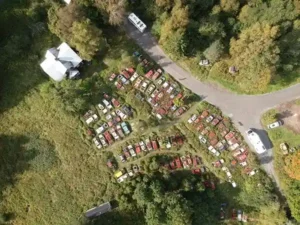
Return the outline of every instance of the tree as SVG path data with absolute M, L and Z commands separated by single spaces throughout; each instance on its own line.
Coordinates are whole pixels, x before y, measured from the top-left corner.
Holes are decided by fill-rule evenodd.
M 109 23 L 112 25 L 120 25 L 123 23 L 125 16 L 125 1 L 123 0 L 114 0 L 116 1 L 111 1 L 109 2 L 107 10 L 109 14 Z
M 174 105 L 177 105 L 175 106 L 180 107 L 184 105 L 184 102 L 182 98 L 181 99 L 178 98 L 174 99 L 173 103 L 174 101 Z
M 158 6 L 163 8 L 167 10 L 172 8 L 173 1 L 171 0 L 157 0 L 155 1 Z
M 179 4 L 176 4 L 174 8 L 172 9 L 171 16 L 172 14 L 170 21 L 171 19 L 172 29 L 177 30 L 175 29 L 183 28 L 187 26 L 189 22 L 189 18 L 188 7 L 183 7 Z
M 68 41 L 71 39 L 72 35 L 72 27 L 74 22 L 82 21 L 81 20 L 85 18 L 81 9 L 77 4 L 73 3 L 69 5 L 61 8 L 56 7 L 58 6 L 53 6 L 48 12 L 49 28 L 52 33 L 56 34 L 59 38 L 63 40 Z
M 120 25 L 123 23 L 125 15 L 125 0 L 96 0 L 95 2 L 95 6 L 101 10 L 103 14 L 107 14 L 108 18 L 108 22 L 112 25 Z
M 193 210 L 189 201 L 182 197 L 182 195 L 176 194 L 175 193 L 171 193 L 166 195 L 165 200 L 167 205 L 166 208 L 167 220 L 168 218 L 167 224 L 170 225 L 188 225 L 192 224 L 192 220 L 191 215 L 192 217 Z
M 79 51 L 81 57 L 86 60 L 91 60 L 94 55 L 101 49 L 105 48 L 105 41 L 103 37 L 102 36 L 102 31 L 92 24 L 90 20 L 88 19 L 85 20 L 81 22 L 74 22 L 72 28 L 72 35 L 71 42 L 74 47 Z
M 225 12 L 234 13 L 234 14 L 238 12 L 240 4 L 239 0 L 221 0 L 220 3 L 221 9 Z
M 222 41 L 218 40 L 214 42 L 213 42 L 203 53 L 206 58 L 207 59 L 212 63 L 214 63 L 218 61 L 224 53 L 224 45 L 220 42 Z
M 219 21 L 218 17 L 214 16 L 211 16 L 211 17 L 204 19 L 200 21 L 200 25 L 198 30 L 200 34 L 201 35 L 206 37 L 207 39 L 212 41 L 213 40 L 225 37 L 226 35 L 225 31 L 224 30 L 224 24 Z
M 275 75 L 276 67 L 275 67 L 279 60 L 279 55 L 280 51 L 275 41 L 279 34 L 279 26 L 271 26 L 267 24 L 262 24 L 258 23 L 253 26 L 242 31 L 238 39 L 232 38 L 230 42 L 230 50 L 231 58 L 230 62 L 236 67 L 238 68 L 239 72 L 235 76 L 235 80 L 239 85 L 239 86 L 245 90 L 249 90 L 249 86 L 252 89 L 256 89 L 256 91 L 261 91 L 265 90 L 267 86 Z
M 297 153 L 290 155 L 285 158 L 285 166 L 284 168 L 289 177 L 296 180 L 300 180 L 300 152 L 297 152 Z

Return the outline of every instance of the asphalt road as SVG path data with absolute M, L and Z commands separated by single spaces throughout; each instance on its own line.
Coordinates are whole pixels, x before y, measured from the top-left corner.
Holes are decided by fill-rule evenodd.
M 300 84 L 295 85 L 279 91 L 261 95 L 239 95 L 228 91 L 222 88 L 198 80 L 171 60 L 163 51 L 159 46 L 153 36 L 149 32 L 141 33 L 132 25 L 126 22 L 125 26 L 127 34 L 136 41 L 138 45 L 158 63 L 164 70 L 175 78 L 179 82 L 192 91 L 200 96 L 206 101 L 220 108 L 224 113 L 230 117 L 236 126 L 244 136 L 246 141 L 248 141 L 245 131 L 251 128 L 257 131 L 268 150 L 266 153 L 258 155 L 258 157 L 263 167 L 269 176 L 273 178 L 279 187 L 279 182 L 273 167 L 273 157 L 272 144 L 269 139 L 267 134 L 262 127 L 260 123 L 260 118 L 263 112 L 280 104 L 300 97 Z

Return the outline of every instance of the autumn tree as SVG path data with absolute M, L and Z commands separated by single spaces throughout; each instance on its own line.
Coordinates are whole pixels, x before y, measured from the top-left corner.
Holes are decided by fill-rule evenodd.
M 103 14 L 104 13 L 107 14 L 108 18 L 108 22 L 112 25 L 121 25 L 123 22 L 125 17 L 125 13 L 126 1 L 124 0 L 96 0 L 95 2 L 95 6 L 101 10 Z
M 234 13 L 234 14 L 238 12 L 240 4 L 240 1 L 238 0 L 221 0 L 220 3 L 221 9 L 225 12 Z
M 99 50 L 104 48 L 106 44 L 105 45 L 105 40 L 102 36 L 102 31 L 93 25 L 89 19 L 87 19 L 81 22 L 74 22 L 72 28 L 72 35 L 71 42 L 74 47 L 79 51 L 80 55 L 83 59 L 89 60 L 93 59 L 92 58 Z
M 158 6 L 168 10 L 169 9 L 172 7 L 173 1 L 174 0 L 155 0 L 155 1 Z
M 82 21 L 81 20 L 85 18 L 80 7 L 74 3 L 71 3 L 71 4 L 64 7 L 59 8 L 58 6 L 53 6 L 48 12 L 49 28 L 51 32 L 55 34 L 61 39 L 65 41 L 69 41 L 71 39 L 72 33 L 72 27 L 74 22 Z
M 251 89 L 255 89 L 257 91 L 261 91 L 265 90 L 267 86 L 271 81 L 276 71 L 275 66 L 279 60 L 279 55 L 280 51 L 275 41 L 279 34 L 279 28 L 276 26 L 271 26 L 267 24 L 262 24 L 258 23 L 253 26 L 249 28 L 242 31 L 238 39 L 232 38 L 230 44 L 230 52 L 232 65 L 238 68 L 239 72 L 235 76 L 235 80 L 243 89 L 247 90 L 247 87 L 251 87 Z
M 285 170 L 289 177 L 296 180 L 300 180 L 300 152 L 297 152 L 297 153 L 290 155 L 285 158 Z

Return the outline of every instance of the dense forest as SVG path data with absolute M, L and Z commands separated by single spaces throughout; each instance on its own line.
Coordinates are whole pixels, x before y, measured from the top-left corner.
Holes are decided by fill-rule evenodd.
M 78 114 L 99 101 L 100 92 L 111 90 L 104 80 L 109 73 L 119 70 L 133 61 L 128 48 L 138 48 L 126 38 L 121 26 L 127 11 L 133 11 L 150 25 L 152 33 L 158 38 L 161 45 L 172 57 L 185 65 L 202 79 L 207 78 L 218 81 L 224 85 L 242 92 L 262 92 L 268 90 L 270 84 L 278 82 L 281 87 L 297 80 L 299 69 L 299 2 L 295 0 L 250 1 L 226 0 L 217 1 L 209 0 L 140 0 L 133 1 L 103 0 L 74 0 L 69 6 L 58 0 L 9 0 L 0 4 L 0 51 L 0 86 L 0 151 L 1 155 L 0 172 L 2 178 L 0 182 L 0 224 L 53 224 L 142 224 L 170 224 L 174 225 L 191 224 L 222 224 L 219 218 L 221 204 L 230 202 L 236 208 L 240 207 L 248 211 L 250 219 L 259 224 L 282 224 L 287 220 L 274 189 L 272 182 L 262 173 L 250 179 L 233 192 L 229 183 L 220 183 L 216 190 L 204 189 L 202 183 L 204 178 L 188 173 L 180 173 L 170 174 L 163 170 L 156 171 L 160 164 L 154 158 L 145 163 L 150 167 L 147 174 L 142 175 L 123 185 L 119 185 L 111 179 L 112 173 L 106 168 L 104 159 L 93 152 L 78 134 L 80 125 Z M 71 82 L 67 80 L 58 84 L 49 80 L 39 67 L 46 50 L 57 45 L 64 40 L 77 50 L 82 58 L 90 62 L 88 67 L 83 68 L 84 79 Z M 115 198 L 119 204 L 117 209 L 94 221 L 81 222 L 83 212 L 94 204 L 104 202 Z M 203 68 L 198 65 L 200 59 L 208 59 L 211 63 L 211 67 Z M 237 66 L 238 72 L 234 74 L 228 74 L 229 66 Z M 259 189 L 254 184 L 261 182 Z M 102 71 L 93 75 L 96 69 Z M 297 195 L 293 195 L 293 200 L 297 200 Z M 150 168 L 157 168 L 154 173 Z
M 177 60 L 186 68 L 190 70 L 201 79 L 207 78 L 218 82 L 235 91 L 247 93 L 258 93 L 280 88 L 298 80 L 300 72 L 299 67 L 299 51 L 300 3 L 296 0 L 251 0 L 247 1 L 241 0 L 200 1 L 194 0 L 140 0 L 133 3 L 132 8 L 148 23 L 153 24 L 151 31 L 158 39 L 160 44 L 173 59 Z M 209 67 L 200 67 L 198 64 L 201 59 L 207 59 L 211 62 Z M 229 72 L 229 67 L 235 67 L 235 71 Z

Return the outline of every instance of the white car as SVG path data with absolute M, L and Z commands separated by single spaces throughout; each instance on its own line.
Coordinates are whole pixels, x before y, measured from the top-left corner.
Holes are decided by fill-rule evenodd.
M 250 128 L 246 133 L 250 142 L 253 146 L 258 154 L 261 154 L 265 152 L 266 150 L 266 148 L 262 142 L 258 134 L 252 130 Z
M 269 129 L 273 129 L 278 127 L 282 125 L 283 123 L 281 121 L 277 121 L 273 123 L 268 125 L 267 128 Z
M 106 114 L 108 111 L 108 109 L 100 103 L 99 102 L 98 107 L 102 112 L 104 114 Z
M 155 86 L 156 85 L 153 84 L 149 85 L 149 86 L 146 92 L 148 95 L 151 95 L 154 90 L 155 90 Z
M 158 79 L 157 84 L 161 85 L 166 79 L 164 76 L 162 76 Z
M 106 108 L 100 103 L 99 102 L 98 107 L 100 110 L 104 110 Z
M 191 116 L 188 120 L 188 124 L 189 122 L 190 124 L 194 122 L 197 118 L 197 115 L 193 114 L 192 117 Z
M 119 157 L 121 161 L 121 162 L 125 162 L 126 160 L 124 156 L 125 155 L 119 155 Z
M 101 149 L 102 147 L 101 143 L 95 138 L 93 138 L 93 141 L 98 149 Z
M 133 82 L 140 76 L 135 72 L 130 79 L 131 82 Z
M 170 86 L 168 90 L 167 89 L 167 93 L 169 93 L 169 94 L 173 91 L 174 87 Z
M 105 115 L 107 116 L 105 117 L 107 121 L 112 119 L 112 115 L 111 114 L 107 114 L 109 115 Z
M 150 82 L 151 81 L 145 80 L 142 84 L 140 88 L 140 89 L 141 92 L 145 92 L 146 88 L 147 88 Z
M 136 152 L 134 150 L 132 145 L 128 145 L 130 146 L 127 146 L 127 148 L 129 151 L 131 156 L 134 157 L 136 156 Z
M 253 170 L 247 174 L 250 176 L 251 176 L 255 175 L 258 171 L 254 169 L 255 170 Z
M 175 109 L 179 108 L 175 105 L 174 104 L 171 108 L 171 112 L 172 110 L 173 112 L 177 110 Z
M 162 87 L 165 88 L 166 88 L 170 85 L 168 84 L 170 83 L 167 82 L 163 83 Z
M 141 148 L 142 151 L 147 151 L 145 143 L 142 141 L 140 141 L 139 144 Z
M 91 117 L 89 117 L 86 121 L 87 125 L 88 125 L 94 121 L 95 120 Z
M 126 113 L 125 115 L 121 110 L 116 110 L 116 114 L 122 118 L 122 119 L 126 119 L 127 117 Z
M 105 99 L 102 101 L 108 109 L 112 109 L 114 107 Z
M 229 179 L 233 178 L 232 177 L 232 174 L 228 171 L 227 170 L 226 174 Z
M 99 134 L 103 133 L 105 129 L 103 125 L 101 126 L 100 127 L 96 129 L 96 133 Z
M 236 182 L 232 180 L 229 180 L 229 181 L 232 185 L 233 188 L 236 188 L 237 186 Z
M 213 146 L 209 146 L 208 149 L 208 150 L 216 156 L 219 156 L 220 154 Z
M 103 147 L 109 146 L 108 145 L 103 135 L 101 134 L 98 136 L 101 143 Z
M 206 144 L 207 140 L 201 135 L 199 135 L 199 140 L 201 143 Z
M 160 91 L 156 89 L 155 91 L 154 89 L 154 91 L 151 95 L 152 98 L 156 97 L 156 96 L 159 92 Z
M 211 115 L 208 117 L 207 116 L 206 122 L 209 123 L 215 118 Z
M 115 129 L 112 128 L 110 131 L 110 132 L 115 140 L 118 140 L 120 138 L 118 134 L 116 133 Z
M 247 166 L 247 162 L 245 161 L 243 162 L 242 162 L 239 164 L 243 167 Z

